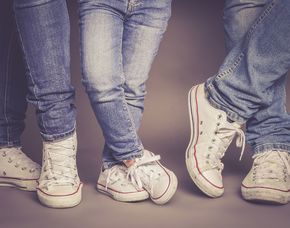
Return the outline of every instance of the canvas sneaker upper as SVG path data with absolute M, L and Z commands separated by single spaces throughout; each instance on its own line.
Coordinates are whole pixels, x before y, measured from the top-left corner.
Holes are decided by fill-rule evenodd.
M 280 203 L 284 204 L 289 202 L 290 198 L 290 156 L 288 152 L 284 152 L 275 150 L 258 153 L 253 156 L 253 165 L 250 171 L 243 181 L 242 184 L 242 194 L 244 199 L 249 200 L 260 200 L 273 202 Z
M 12 147 L 10 148 L 0 148 L 0 186 L 4 186 L 15 187 L 21 189 L 21 190 L 34 191 L 36 190 L 38 184 L 37 182 L 39 178 L 40 174 L 40 166 L 25 155 L 22 151 L 20 147 Z
M 135 185 L 127 178 L 127 174 L 128 168 L 124 165 L 116 165 L 112 167 L 101 171 L 98 181 L 97 185 L 97 189 L 101 192 L 107 194 L 116 200 L 126 202 L 135 201 L 139 201 L 147 199 L 149 196 L 147 192 L 142 188 L 141 189 L 137 189 Z
M 77 147 L 76 134 L 74 133 L 73 135 L 65 139 L 57 141 L 47 142 L 43 142 L 43 163 L 41 175 L 39 180 L 38 195 L 41 202 L 46 205 L 52 207 L 69 207 L 74 206 L 80 202 L 81 194 L 81 190 L 82 184 L 79 178 L 76 163 L 76 153 Z
M 151 152 L 145 149 L 142 157 L 136 159 L 134 164 L 128 168 L 128 177 L 139 189 L 143 188 L 147 190 L 151 198 L 155 203 L 159 204 L 163 204 L 168 202 L 173 196 L 176 190 L 177 186 L 177 179 L 174 173 L 166 168 L 160 164 L 159 159 L 160 161 L 160 155 L 155 155 Z
M 191 139 L 186 152 L 186 160 L 187 168 L 193 180 L 196 184 L 203 192 L 212 197 L 217 197 L 223 194 L 224 189 L 223 185 L 221 172 L 222 172 L 224 166 L 221 160 L 235 136 L 237 136 L 236 145 L 241 148 L 242 146 L 241 157 L 243 153 L 245 145 L 245 136 L 240 124 L 228 120 L 226 112 L 223 111 L 212 106 L 207 99 L 204 90 L 204 85 L 202 84 L 192 88 L 189 93 L 188 102 L 191 126 Z

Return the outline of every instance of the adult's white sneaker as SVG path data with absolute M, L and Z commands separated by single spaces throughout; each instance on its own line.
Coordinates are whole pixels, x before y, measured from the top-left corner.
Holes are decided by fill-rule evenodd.
M 189 91 L 188 102 L 191 131 L 191 136 L 189 144 L 186 151 L 186 163 L 187 169 L 193 181 L 200 190 L 210 197 L 220 197 L 224 192 L 224 187 L 221 174 L 224 166 L 221 161 L 228 147 L 236 135 L 238 135 L 237 142 L 237 146 L 242 147 L 242 154 L 245 146 L 245 137 L 240 125 L 234 122 L 229 121 L 225 112 L 214 107 L 207 100 L 204 89 L 204 84 L 196 85 Z
M 36 191 L 37 183 L 38 178 L 39 180 L 40 170 L 40 166 L 25 155 L 19 147 L 12 147 L 10 148 L 0 148 L 0 186 L 4 186 L 13 187 L 23 190 L 32 191 Z
M 83 185 L 80 181 L 78 174 L 76 163 L 76 155 L 77 145 L 76 132 L 73 135 L 65 139 L 57 141 L 49 142 L 43 142 L 43 163 L 41 175 L 39 181 L 39 185 L 37 190 L 37 194 L 40 201 L 43 205 L 54 208 L 68 208 L 73 207 L 79 204 L 81 200 L 81 194 Z
M 253 165 L 250 171 L 243 181 L 241 187 L 242 196 L 246 200 L 253 201 L 257 201 L 281 204 L 287 204 L 290 199 L 290 156 L 288 152 L 283 152 L 274 150 L 256 154 L 252 157 L 254 158 Z
M 168 202 L 172 198 L 175 193 L 177 188 L 178 182 L 177 178 L 174 173 L 166 168 L 159 162 L 160 158 L 160 155 L 154 155 L 151 151 L 144 150 L 143 157 L 135 159 L 135 163 L 128 168 L 128 177 L 134 185 L 140 189 L 144 188 L 149 193 L 151 200 L 157 204 L 164 204 Z
M 149 198 L 149 193 L 148 195 L 147 191 L 142 188 L 141 189 L 137 189 L 135 185 L 130 181 L 128 180 L 127 175 L 127 167 L 124 165 L 116 165 L 108 169 L 101 171 L 97 184 L 97 189 L 98 191 L 107 195 L 118 201 L 127 202 L 132 202 L 145 200 Z

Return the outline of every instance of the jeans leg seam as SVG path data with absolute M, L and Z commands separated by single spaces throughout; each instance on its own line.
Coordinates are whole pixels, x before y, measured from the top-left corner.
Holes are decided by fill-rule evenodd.
M 235 72 L 234 71 L 239 65 L 244 56 L 243 50 L 239 55 L 231 66 L 226 70 L 222 72 L 217 74 L 215 78 L 216 78 L 216 81 L 218 81 L 225 78 L 225 77 L 231 73 Z
M 269 15 L 272 9 L 274 8 L 276 0 L 272 0 L 272 1 L 263 12 L 255 22 L 249 30 L 249 31 L 246 36 L 245 40 L 248 42 L 248 41 L 251 37 L 257 26 L 261 24 L 265 18 Z M 244 54 L 245 48 L 243 48 L 241 52 L 236 59 L 232 65 L 226 70 L 222 72 L 217 74 L 215 78 L 217 82 L 218 81 L 222 79 L 223 79 L 231 73 L 235 72 L 234 71 L 240 63 L 244 56 Z
M 123 107 L 128 114 L 127 120 L 130 125 L 129 129 L 132 136 L 135 142 L 138 137 L 136 131 L 133 130 L 136 129 L 134 122 L 132 118 L 129 110 L 127 106 L 127 102 L 122 99 Z M 124 98 L 124 93 L 123 96 Z
M 249 30 L 246 36 L 246 40 L 248 40 L 250 38 L 254 31 L 261 22 L 263 22 L 263 21 L 270 13 L 273 8 L 274 8 L 276 0 L 272 0 L 271 4 L 270 2 L 269 4 L 263 12 L 254 23 Z
M 19 29 L 19 25 L 16 19 L 16 25 L 17 31 L 19 35 L 19 39 L 23 53 L 23 57 L 25 61 L 28 73 L 28 77 L 30 78 L 33 85 L 33 94 L 37 100 L 36 102 L 36 106 L 39 107 L 39 100 L 35 86 L 36 82 L 35 84 L 33 77 L 31 75 L 31 71 L 28 61 L 27 61 L 25 49 L 23 44 L 23 40 Z M 45 131 L 47 131 L 44 125 L 44 124 L 43 125 L 43 127 Z M 43 122 L 44 123 L 42 117 L 41 118 L 42 124 Z
M 6 72 L 5 83 L 4 100 L 4 117 L 7 124 L 6 132 L 7 136 L 6 141 L 7 139 L 7 144 L 10 145 L 10 129 L 11 131 L 9 124 L 10 123 L 9 119 L 7 115 L 7 111 L 8 99 L 9 99 L 8 94 L 8 85 L 9 75 L 10 67 L 11 61 L 10 63 L 11 55 L 10 57 L 12 47 L 12 43 L 13 37 L 11 37 L 10 41 L 9 39 L 8 54 L 7 59 Z

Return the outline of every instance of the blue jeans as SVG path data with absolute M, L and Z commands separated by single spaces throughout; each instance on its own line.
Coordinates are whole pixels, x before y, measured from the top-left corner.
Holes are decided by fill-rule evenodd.
M 28 91 L 27 100 L 36 107 L 36 115 L 41 134 L 44 140 L 48 141 L 60 139 L 72 134 L 75 128 L 75 116 L 74 95 L 75 93 L 70 81 L 70 26 L 67 8 L 65 0 L 14 0 L 14 8 L 17 26 L 26 64 Z
M 215 77 L 208 79 L 206 83 L 206 91 L 209 100 L 212 104 L 226 112 L 231 120 L 247 124 L 246 133 L 247 141 L 253 148 L 255 153 L 276 149 L 290 152 L 290 117 L 287 113 L 286 109 L 285 76 L 290 66 L 290 29 L 288 25 L 290 18 L 290 1 L 272 0 L 262 0 L 258 1 L 248 0 L 235 0 L 231 1 L 227 0 L 225 10 L 225 24 L 227 47 L 230 50 L 228 54 Z
M 27 104 L 25 98 L 27 92 L 25 76 L 25 70 L 22 58 L 20 46 L 18 45 L 17 38 L 17 34 L 13 12 L 13 1 L 2 1 L 0 4 L 0 147 L 16 147 L 20 146 L 20 137 L 24 129 L 24 121 Z
M 81 38 L 81 59 L 83 78 L 83 83 L 90 100 L 94 112 L 99 122 L 103 132 L 105 140 L 105 144 L 103 152 L 103 157 L 104 169 L 122 161 L 142 156 L 143 146 L 137 133 L 141 120 L 144 107 L 144 97 L 146 93 L 145 84 L 154 58 L 158 50 L 159 44 L 166 29 L 168 20 L 171 13 L 171 0 L 158 1 L 148 0 L 79 0 L 79 14 Z

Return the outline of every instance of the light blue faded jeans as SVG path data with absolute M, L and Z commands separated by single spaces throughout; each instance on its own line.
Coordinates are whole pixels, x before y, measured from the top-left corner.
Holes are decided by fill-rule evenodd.
M 26 64 L 26 70 L 28 91 L 27 98 L 28 102 L 34 105 L 36 109 L 36 116 L 42 137 L 46 141 L 58 140 L 70 136 L 75 130 L 76 115 L 74 103 L 75 90 L 71 84 L 70 71 L 70 26 L 66 0 L 14 0 L 14 10 L 18 32 L 20 37 L 20 43 L 23 51 Z
M 91 103 L 94 112 L 101 126 L 105 140 L 105 144 L 103 152 L 103 167 L 107 168 L 121 161 L 131 159 L 142 156 L 143 146 L 137 133 L 141 120 L 144 107 L 144 98 L 146 93 L 145 84 L 154 58 L 157 53 L 160 42 L 165 31 L 171 14 L 171 0 L 158 1 L 150 0 L 79 0 L 79 15 L 81 39 L 81 61 L 83 77 L 82 80 Z
M 229 52 L 218 72 L 215 76 L 207 80 L 206 85 L 206 91 L 209 101 L 215 106 L 225 111 L 228 115 L 229 119 L 242 123 L 246 123 L 246 135 L 247 141 L 253 148 L 255 153 L 276 149 L 290 152 L 290 117 L 286 110 L 285 76 L 290 66 L 290 29 L 289 25 L 290 17 L 290 1 L 274 0 L 227 0 L 225 3 L 225 27 L 227 48 Z

